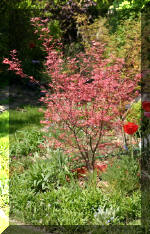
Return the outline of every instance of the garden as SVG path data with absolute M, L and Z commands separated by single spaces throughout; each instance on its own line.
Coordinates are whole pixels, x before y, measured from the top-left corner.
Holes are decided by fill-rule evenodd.
M 8 21 L 8 10 L 11 21 L 15 28 L 2 27 L 1 32 L 3 39 L 0 46 L 0 50 L 3 55 L 0 67 L 2 90 L 9 88 L 9 97 L 4 93 L 0 101 L 0 157 L 0 207 L 4 220 L 1 232 L 8 226 L 8 215 L 9 217 L 9 225 L 40 225 L 40 229 L 54 233 L 90 233 L 91 226 L 95 227 L 95 233 L 99 233 L 96 228 L 100 226 L 104 228 L 102 234 L 114 226 L 133 226 L 137 228 L 142 224 L 149 226 L 149 195 L 148 186 L 150 178 L 149 144 L 150 104 L 150 97 L 147 91 L 143 96 L 141 90 L 143 84 L 141 78 L 141 15 L 149 1 L 104 1 L 50 1 L 45 0 L 37 1 L 13 1 L 12 5 L 6 7 L 5 21 Z M 124 233 L 140 233 L 140 230 L 131 230 Z M 9 31 L 10 44 L 8 49 L 8 33 Z M 30 230 L 22 229 L 19 231 L 25 233 Z M 32 229 L 33 233 L 40 231 Z M 6 109 L 9 102 L 9 111 Z M 112 230 L 112 234 L 118 231 Z M 5 8 L 3 4 L 1 9 Z

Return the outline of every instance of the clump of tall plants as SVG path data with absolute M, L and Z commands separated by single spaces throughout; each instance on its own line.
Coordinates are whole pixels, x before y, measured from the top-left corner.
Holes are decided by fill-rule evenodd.
M 49 84 L 49 90 L 43 90 L 46 94 L 46 96 L 40 99 L 46 104 L 47 108 L 44 112 L 45 120 L 40 122 L 45 124 L 51 131 L 51 136 L 46 136 L 46 142 L 53 148 L 60 148 L 67 154 L 70 156 L 77 155 L 80 159 L 84 161 L 87 168 L 90 171 L 94 169 L 95 161 L 96 157 L 100 152 L 104 152 L 105 148 L 109 146 L 113 147 L 117 147 L 117 143 L 113 143 L 105 140 L 110 136 L 121 131 L 122 125 L 123 123 L 121 118 L 125 110 L 125 105 L 138 95 L 138 91 L 136 90 L 137 84 L 140 78 L 140 75 L 136 75 L 131 79 L 123 73 L 125 63 L 122 58 L 117 58 L 113 55 L 110 55 L 108 59 L 104 55 L 105 49 L 105 45 L 96 41 L 92 41 L 91 47 L 78 54 L 73 58 L 67 57 L 67 63 L 63 58 L 63 54 L 61 50 L 61 44 L 57 43 L 49 34 L 49 30 L 46 26 L 47 20 L 42 20 L 39 18 L 35 18 L 31 21 L 36 27 L 36 34 L 38 32 L 43 43 L 43 48 L 47 55 L 45 59 L 45 68 L 47 73 L 51 80 Z M 23 78 L 29 77 L 32 82 L 37 82 L 36 79 L 23 73 L 19 59 L 17 57 L 15 50 L 11 52 L 12 59 L 5 58 L 3 62 L 9 65 L 9 70 L 13 70 Z M 56 48 L 56 43 L 59 48 Z

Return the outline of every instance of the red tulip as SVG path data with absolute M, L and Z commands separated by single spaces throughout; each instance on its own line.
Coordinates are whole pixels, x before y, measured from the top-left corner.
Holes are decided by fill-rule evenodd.
M 147 112 L 150 112 L 150 101 L 143 101 L 142 104 L 143 109 Z
M 123 126 L 124 130 L 124 132 L 125 132 L 130 135 L 133 135 L 138 129 L 138 125 L 137 125 L 133 123 L 129 122 Z

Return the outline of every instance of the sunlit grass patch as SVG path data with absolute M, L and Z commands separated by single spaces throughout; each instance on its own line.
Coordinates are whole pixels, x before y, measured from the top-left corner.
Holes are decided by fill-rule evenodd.
M 8 111 L 4 111 L 1 115 L 0 113 L 0 138 L 3 137 L 7 136 L 9 132 L 9 112 Z M 4 142 L 4 139 L 3 140 Z
M 9 113 L 7 110 L 0 115 L 0 127 L 1 131 L 0 136 L 0 233 L 1 233 L 8 227 L 9 223 L 8 217 L 9 211 L 9 168 L 9 134 L 8 136 L 9 128 Z
M 7 217 L 4 212 L 1 210 L 0 211 L 0 234 L 3 233 L 3 232 L 9 225 L 8 215 Z

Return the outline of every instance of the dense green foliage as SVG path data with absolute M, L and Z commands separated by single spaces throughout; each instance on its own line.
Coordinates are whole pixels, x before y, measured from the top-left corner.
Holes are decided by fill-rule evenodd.
M 141 118 L 141 101 L 138 102 L 133 104 L 129 110 L 127 114 L 126 119 L 128 122 L 134 122 L 139 124 L 140 126 Z
M 136 186 L 133 179 L 134 167 L 129 169 L 132 180 L 129 185 L 129 181 L 124 179 L 124 184 L 120 187 L 116 183 L 116 187 L 109 186 L 110 191 L 106 189 L 104 193 L 100 188 L 96 188 L 96 184 L 85 184 L 85 188 L 82 188 L 73 180 L 68 184 L 65 179 L 64 169 L 58 164 L 58 156 L 56 151 L 55 155 L 47 161 L 39 162 L 33 164 L 21 174 L 14 174 L 11 180 L 10 188 L 11 208 L 11 214 L 28 223 L 36 224 L 55 225 L 70 225 L 97 224 L 107 223 L 110 218 L 112 223 L 122 224 L 126 223 L 127 224 L 133 220 L 140 219 L 140 191 L 136 190 L 131 193 L 132 188 L 134 190 Z M 114 172 L 114 178 L 118 178 L 118 171 L 123 179 L 126 174 L 126 170 L 119 170 Z M 105 216 L 100 214 L 99 209 L 104 209 Z M 44 216 L 47 212 L 51 215 Z M 69 219 L 71 215 L 72 219 Z M 119 177 L 117 181 L 119 182 Z

